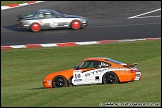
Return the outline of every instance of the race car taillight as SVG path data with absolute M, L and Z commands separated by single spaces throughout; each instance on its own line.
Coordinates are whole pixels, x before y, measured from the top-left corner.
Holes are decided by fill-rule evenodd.
M 22 20 L 19 20 L 19 23 L 22 24 Z
M 133 70 L 132 68 L 131 72 L 139 72 L 141 71 L 137 69 Z
M 136 73 L 136 76 L 135 80 L 141 80 L 142 78 L 142 73 L 139 71 L 141 70 L 135 69 L 131 71 L 134 73 Z

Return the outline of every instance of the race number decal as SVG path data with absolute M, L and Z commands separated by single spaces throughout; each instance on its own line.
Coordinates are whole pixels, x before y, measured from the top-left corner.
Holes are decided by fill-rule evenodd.
M 50 25 L 50 27 L 54 28 L 58 26 L 58 23 L 56 22 L 51 22 Z
M 81 76 L 82 70 L 74 70 L 73 73 L 74 82 L 82 81 L 82 77 Z
M 78 73 L 74 74 L 75 76 L 74 75 L 75 79 L 81 78 L 81 75 Z

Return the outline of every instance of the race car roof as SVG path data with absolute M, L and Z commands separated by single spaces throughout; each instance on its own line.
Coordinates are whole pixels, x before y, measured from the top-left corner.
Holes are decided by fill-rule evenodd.
M 42 10 L 38 10 L 36 11 L 43 12 L 53 12 L 55 10 L 47 9 L 40 9 Z
M 84 61 L 89 60 L 95 60 L 104 61 L 108 61 L 118 64 L 125 64 L 125 63 L 115 60 L 112 59 L 107 57 L 91 57 L 89 58 L 85 58 Z

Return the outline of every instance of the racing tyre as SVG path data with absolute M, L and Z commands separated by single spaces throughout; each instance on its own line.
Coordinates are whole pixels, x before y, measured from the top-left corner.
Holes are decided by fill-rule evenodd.
M 102 80 L 103 84 L 115 84 L 119 82 L 118 79 L 117 75 L 115 73 L 111 72 L 108 72 L 103 75 L 103 79 Z
M 39 32 L 41 29 L 41 25 L 38 23 L 33 23 L 30 28 L 32 32 Z
M 68 84 L 66 79 L 62 76 L 57 76 L 53 78 L 52 84 L 53 88 L 64 87 L 68 86 L 66 85 Z
M 80 21 L 79 20 L 75 20 L 71 22 L 71 29 L 76 30 L 80 29 L 82 25 Z

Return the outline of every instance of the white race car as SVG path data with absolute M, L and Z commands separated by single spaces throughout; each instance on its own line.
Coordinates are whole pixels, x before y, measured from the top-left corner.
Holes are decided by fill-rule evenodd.
M 19 24 L 18 28 L 27 28 L 34 32 L 37 32 L 44 29 L 48 29 L 65 28 L 70 28 L 74 30 L 77 30 L 83 28 L 87 26 L 88 20 L 87 18 L 81 16 L 71 15 L 63 14 L 53 10 L 49 9 L 43 9 L 41 10 L 37 10 L 27 14 L 23 15 L 18 15 L 17 18 L 18 16 L 18 21 L 20 25 Z

